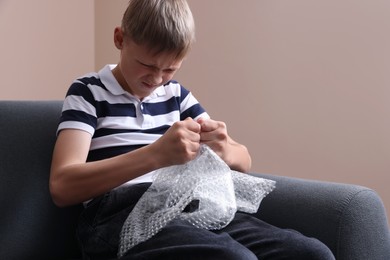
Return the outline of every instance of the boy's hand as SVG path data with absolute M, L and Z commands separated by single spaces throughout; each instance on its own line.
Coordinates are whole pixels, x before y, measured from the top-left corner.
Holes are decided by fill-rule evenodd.
M 200 137 L 200 142 L 207 145 L 217 154 L 223 159 L 224 159 L 227 149 L 229 137 L 227 132 L 227 128 L 225 123 L 220 121 L 216 121 L 211 119 L 206 119 L 200 118 L 197 122 L 199 123 L 201 128 Z
M 162 167 L 173 165 L 183 164 L 189 161 L 194 159 L 197 155 L 200 147 L 200 134 L 201 128 L 200 124 L 195 121 L 191 118 L 184 119 L 186 120 L 176 122 L 169 128 L 165 134 L 154 143 L 152 145 L 157 148 L 157 153 L 160 160 L 160 164 L 162 164 Z

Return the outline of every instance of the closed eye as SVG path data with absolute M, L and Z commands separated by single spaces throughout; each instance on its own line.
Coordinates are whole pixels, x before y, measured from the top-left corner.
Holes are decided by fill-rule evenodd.
M 156 67 L 152 65 L 146 64 L 139 61 L 137 61 L 138 63 L 145 67 L 149 68 L 156 69 Z
M 173 73 L 177 70 L 175 69 L 167 69 L 165 70 L 164 71 L 164 72 L 169 73 Z

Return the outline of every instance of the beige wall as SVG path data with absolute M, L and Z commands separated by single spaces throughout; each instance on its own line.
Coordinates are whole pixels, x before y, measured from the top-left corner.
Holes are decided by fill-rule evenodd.
M 197 42 L 191 55 L 177 78 L 185 85 L 193 90 L 214 118 L 226 121 L 233 137 L 250 147 L 254 161 L 252 170 L 281 175 L 357 184 L 370 187 L 378 191 L 390 213 L 390 191 L 388 187 L 390 170 L 390 32 L 390 1 L 382 0 L 364 1 L 329 0 L 323 1 L 301 0 L 288 1 L 276 0 L 247 0 L 243 1 L 229 0 L 217 0 L 209 1 L 189 0 L 196 18 L 197 32 Z
M 77 0 L 58 1 L 48 0 L 36 0 L 32 1 L 24 0 L 0 0 L 0 65 L 1 85 L 0 99 L 62 99 L 67 89 L 74 78 L 94 69 L 94 2 L 90 0 L 81 1 Z
M 101 0 L 95 0 L 95 32 L 95 69 L 98 70 L 106 64 L 116 64 L 119 59 L 119 52 L 115 47 L 113 41 L 113 35 L 115 27 L 120 26 L 123 13 L 127 6 L 128 0 L 113 1 Z
M 232 0 L 206 1 L 190 0 L 197 26 L 197 43 L 179 78 L 194 91 L 214 117 L 228 122 L 231 134 L 250 148 L 254 159 L 253 169 L 260 172 L 358 184 L 371 187 L 379 192 L 390 213 L 390 192 L 388 188 L 390 168 L 390 32 L 390 1 L 382 0 L 364 1 L 329 0 L 323 1 L 302 0 L 288 1 L 274 0 L 264 1 L 252 0 L 238 1 Z
M 197 42 L 177 77 L 184 86 L 191 89 L 214 118 L 225 121 L 232 136 L 249 147 L 253 158 L 253 171 L 321 180 L 359 184 L 373 188 L 380 194 L 390 213 L 390 192 L 388 188 L 390 164 L 390 38 L 390 1 L 384 0 L 365 1 L 329 0 L 318 1 L 306 0 L 285 1 L 279 0 L 212 0 L 189 0 L 196 19 L 197 31 Z M 15 19 L 15 13 L 21 13 L 17 1 L 7 0 L 0 3 L 0 30 L 2 35 L 7 35 L 7 44 L 2 43 L 1 54 L 9 58 L 1 63 L 1 76 L 6 78 L 7 85 L 3 85 L 0 98 L 60 98 L 65 85 L 77 75 L 84 73 L 88 69 L 99 68 L 106 63 L 116 62 L 119 56 L 112 43 L 113 28 L 119 24 L 127 0 L 115 1 L 98 0 L 94 1 L 96 30 L 94 36 L 90 11 L 91 1 L 67 1 L 37 0 L 30 4 L 41 18 L 48 14 L 34 7 L 39 2 L 47 9 L 47 4 L 51 3 L 50 11 L 67 7 L 74 22 L 62 25 L 67 37 L 56 35 L 52 41 L 42 40 L 36 33 L 28 32 L 29 38 L 21 43 L 19 39 L 23 19 Z M 46 79 L 44 71 L 37 64 L 49 63 L 50 74 L 55 74 L 60 86 L 53 86 L 52 81 Z M 44 26 L 34 19 L 28 23 L 48 38 L 51 27 Z M 45 17 L 52 22 L 61 19 L 66 22 L 69 15 L 61 14 Z M 15 23 L 19 30 L 11 32 L 3 21 Z M 53 40 L 62 47 L 60 52 L 53 52 Z M 54 53 L 60 56 L 60 63 L 52 61 Z M 73 34 L 79 35 L 76 43 L 69 40 Z M 40 48 L 45 60 L 36 54 L 36 48 Z M 19 89 L 5 88 L 9 84 L 14 86 L 16 81 Z M 53 87 L 61 90 L 61 95 L 53 92 Z M 30 78 L 20 77 L 21 71 Z M 79 62 L 76 67 L 73 61 L 78 58 Z M 23 11 L 23 17 L 29 15 L 27 11 Z M 33 93 L 30 89 L 38 89 L 38 93 Z M 30 42 L 37 42 L 34 49 Z

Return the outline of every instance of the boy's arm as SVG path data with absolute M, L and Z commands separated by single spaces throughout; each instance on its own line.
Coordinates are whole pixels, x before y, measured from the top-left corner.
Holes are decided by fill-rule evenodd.
M 130 180 L 156 169 L 167 166 L 177 164 L 182 164 L 195 158 L 199 149 L 200 133 L 200 125 L 191 119 L 188 119 L 174 124 L 162 137 L 152 144 L 143 147 L 134 151 L 104 160 L 92 162 L 86 162 L 91 142 L 91 135 L 81 130 L 69 129 L 60 131 L 54 148 L 50 178 L 50 191 L 54 202 L 59 206 L 66 206 L 83 202 L 105 193 L 114 188 Z
M 217 121 L 210 119 L 204 119 L 202 118 L 197 121 L 201 126 L 201 143 L 207 144 L 211 149 L 215 152 L 229 165 L 231 169 L 236 170 L 242 172 L 249 172 L 251 165 L 251 157 L 247 149 L 244 145 L 240 144 L 235 141 L 228 135 L 226 126 L 224 122 Z

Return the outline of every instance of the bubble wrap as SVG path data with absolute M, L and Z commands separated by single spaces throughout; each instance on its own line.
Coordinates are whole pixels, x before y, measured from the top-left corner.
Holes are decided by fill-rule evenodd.
M 211 230 L 221 229 L 230 223 L 234 216 L 236 211 L 254 213 L 258 210 L 261 200 L 274 189 L 275 185 L 274 181 L 256 177 L 230 170 L 226 163 L 207 146 L 202 145 L 198 156 L 193 160 L 185 164 L 163 168 L 156 171 L 153 183 L 140 199 L 124 223 L 120 236 L 120 242 L 118 256 L 122 256 L 132 247 L 150 238 L 156 234 L 172 220 L 177 218 L 185 220 L 196 227 Z

